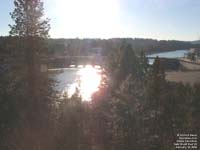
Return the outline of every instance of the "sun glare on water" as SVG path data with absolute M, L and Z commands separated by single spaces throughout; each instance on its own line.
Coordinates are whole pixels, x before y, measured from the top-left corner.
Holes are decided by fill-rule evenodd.
M 101 81 L 101 77 L 99 73 L 97 72 L 99 71 L 91 66 L 86 66 L 85 68 L 81 69 L 79 73 L 80 75 L 80 90 L 82 91 L 80 91 L 84 99 L 89 100 L 91 99 L 91 95 L 95 92 L 98 91 L 99 86 Z
M 90 101 L 91 99 L 92 94 L 93 94 L 98 91 L 100 83 L 101 83 L 101 70 L 99 68 L 95 68 L 90 65 L 88 65 L 85 67 L 80 69 L 77 73 L 77 79 L 75 83 L 71 85 L 71 86 L 68 90 L 69 97 L 75 93 L 76 88 L 80 90 L 79 91 L 83 101 Z

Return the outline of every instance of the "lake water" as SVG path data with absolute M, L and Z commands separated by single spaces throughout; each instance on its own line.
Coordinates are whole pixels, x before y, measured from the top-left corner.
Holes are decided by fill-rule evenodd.
M 173 51 L 158 53 L 153 54 L 149 55 L 146 56 L 150 57 L 156 57 L 157 56 L 161 58 L 180 58 L 186 56 L 184 55 L 188 53 L 188 50 L 175 50 L 177 51 Z M 154 60 L 155 59 L 149 59 L 149 64 L 153 64 Z
M 62 93 L 67 92 L 69 97 L 70 96 L 76 91 L 76 88 L 78 88 L 80 92 L 82 99 L 86 101 L 90 101 L 91 99 L 92 94 L 97 91 L 98 91 L 98 87 L 101 81 L 101 69 L 95 68 L 89 65 L 85 66 L 87 67 L 77 68 L 69 68 L 61 69 L 61 73 L 58 73 L 55 77 L 55 78 L 58 82 L 57 90 L 61 92 Z M 175 58 L 184 57 L 185 54 L 188 53 L 188 50 L 176 50 L 178 51 L 174 51 L 159 53 L 152 54 L 147 56 L 151 57 L 155 57 L 158 56 L 164 58 Z M 149 60 L 149 63 L 152 64 L 154 60 Z

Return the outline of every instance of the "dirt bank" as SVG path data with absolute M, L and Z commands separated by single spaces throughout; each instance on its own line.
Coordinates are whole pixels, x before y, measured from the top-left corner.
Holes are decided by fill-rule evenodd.
M 179 82 L 194 84 L 196 82 L 200 82 L 200 71 L 192 71 L 188 72 L 176 71 L 172 71 L 170 72 L 166 72 L 166 78 L 168 81 Z

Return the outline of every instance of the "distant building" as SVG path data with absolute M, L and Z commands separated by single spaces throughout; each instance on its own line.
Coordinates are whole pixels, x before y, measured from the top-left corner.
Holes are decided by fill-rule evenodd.
M 198 54 L 200 53 L 200 48 L 190 48 L 189 53 Z
M 185 69 L 190 70 L 200 70 L 200 49 L 198 48 L 191 48 L 187 54 L 185 58 L 180 58 L 180 63 Z
M 190 48 L 189 53 L 195 53 L 195 48 Z

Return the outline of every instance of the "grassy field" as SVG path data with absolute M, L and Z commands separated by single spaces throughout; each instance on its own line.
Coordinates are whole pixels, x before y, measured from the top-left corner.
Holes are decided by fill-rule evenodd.
M 190 71 L 186 72 L 178 71 L 172 71 L 170 72 L 166 72 L 166 78 L 168 81 L 179 82 L 183 82 L 184 84 L 188 83 L 193 84 L 197 82 L 200 82 L 200 71 Z

